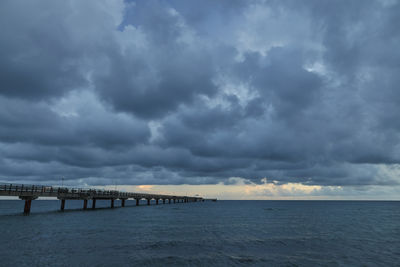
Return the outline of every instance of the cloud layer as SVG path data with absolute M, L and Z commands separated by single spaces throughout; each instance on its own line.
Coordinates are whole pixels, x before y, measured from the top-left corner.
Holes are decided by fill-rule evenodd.
M 62 176 L 72 185 L 149 184 L 206 184 L 229 183 L 234 176 L 258 183 L 265 177 L 279 184 L 305 184 L 311 186 L 389 186 L 399 184 L 400 142 L 400 92 L 398 88 L 400 80 L 400 2 L 387 0 L 349 1 L 154 1 L 61 1 L 43 0 L 34 2 L 15 0 L 0 2 L 0 180 L 7 181 L 56 184 Z

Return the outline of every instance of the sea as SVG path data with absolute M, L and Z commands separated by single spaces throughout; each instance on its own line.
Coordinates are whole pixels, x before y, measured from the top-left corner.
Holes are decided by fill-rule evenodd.
M 400 202 L 390 201 L 225 201 L 150 205 L 135 206 L 135 201 L 127 201 L 125 208 L 120 208 L 117 200 L 114 210 L 109 208 L 109 201 L 96 201 L 98 209 L 82 211 L 82 201 L 67 200 L 64 212 L 60 211 L 60 200 L 36 200 L 32 202 L 31 215 L 22 216 L 24 202 L 19 200 L 0 200 L 0 266 L 400 266 Z

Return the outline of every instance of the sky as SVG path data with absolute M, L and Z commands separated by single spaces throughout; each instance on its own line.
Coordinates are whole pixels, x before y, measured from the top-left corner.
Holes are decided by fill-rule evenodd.
M 0 182 L 60 185 L 62 177 L 64 186 L 118 188 L 122 189 L 193 194 L 224 199 L 400 199 L 400 26 L 400 1 L 392 0 L 251 0 L 247 1 L 231 0 L 160 0 L 138 1 L 104 0 L 40 0 L 36 1 L 4 0 L 0 2 Z

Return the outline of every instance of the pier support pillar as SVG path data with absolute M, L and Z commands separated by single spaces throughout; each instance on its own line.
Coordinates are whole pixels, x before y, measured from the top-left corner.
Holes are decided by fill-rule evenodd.
M 171 201 L 173 200 L 169 199 L 168 203 L 171 204 Z
M 32 200 L 36 199 L 38 197 L 36 196 L 20 196 L 19 199 L 24 200 L 25 200 L 24 211 L 24 215 L 29 215 L 30 213 L 31 206 Z
M 166 200 L 166 199 L 162 199 L 163 203 L 164 205 Z
M 159 199 L 156 199 L 156 205 L 160 204 L 159 203 Z
M 150 204 L 151 199 L 147 199 L 147 205 L 151 205 Z
M 96 199 L 92 199 L 92 209 L 95 209 L 96 205 Z
M 114 208 L 114 199 L 111 199 L 111 208 Z
M 30 213 L 32 199 L 25 199 L 24 214 L 25 215 L 29 215 Z
M 136 206 L 139 206 L 139 199 L 136 199 Z
M 173 199 L 173 203 L 175 204 L 176 203 L 176 199 Z
M 122 199 L 121 202 L 121 207 L 125 207 L 125 199 Z
M 64 211 L 65 205 L 65 199 L 61 199 L 61 206 L 60 210 L 63 211 Z
M 85 211 L 87 209 L 87 205 L 88 201 L 87 199 L 84 199 L 83 208 Z

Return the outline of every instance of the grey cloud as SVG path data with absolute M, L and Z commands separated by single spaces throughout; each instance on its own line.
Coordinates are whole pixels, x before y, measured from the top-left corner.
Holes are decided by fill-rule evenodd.
M 256 91 L 260 96 L 259 100 L 263 101 L 272 106 L 278 116 L 282 119 L 289 119 L 294 115 L 301 112 L 309 106 L 311 106 L 313 101 L 317 101 L 318 91 L 322 89 L 322 79 L 316 74 L 307 71 L 302 67 L 305 61 L 301 55 L 301 51 L 292 51 L 292 49 L 273 48 L 268 51 L 268 56 L 264 58 L 258 54 L 245 55 L 244 61 L 236 68 L 235 77 L 246 76 L 241 78 L 249 81 L 250 84 L 254 86 Z
M 0 72 L 1 94 L 6 96 L 39 100 L 50 97 L 55 97 L 75 88 L 84 86 L 87 82 L 82 72 L 83 54 L 76 47 L 70 46 L 70 33 L 62 18 L 66 18 L 66 14 L 55 12 L 58 8 L 68 11 L 73 11 L 67 5 L 46 1 L 35 4 L 22 1 L 2 1 L 0 9 L 0 22 L 2 35 L 0 45 Z M 54 12 L 42 13 L 46 6 Z
M 153 1 L 142 5 L 136 5 L 130 8 L 134 11 L 128 13 L 132 19 L 127 18 L 125 23 L 132 23 L 138 31 L 142 32 L 146 47 L 139 49 L 127 48 L 124 53 L 113 52 L 109 54 L 108 60 L 110 65 L 107 74 L 94 75 L 94 83 L 101 96 L 112 104 L 117 111 L 130 112 L 138 116 L 148 118 L 164 117 L 167 113 L 175 111 L 180 104 L 186 103 L 190 104 L 197 96 L 202 95 L 212 96 L 217 89 L 212 80 L 216 67 L 213 61 L 214 52 L 208 50 L 207 46 L 186 28 L 184 19 L 177 14 Z M 124 28 L 123 31 L 128 32 L 129 28 Z
M 27 143 L 37 145 L 55 146 L 54 148 L 66 146 L 79 146 L 84 145 L 107 148 L 130 145 L 131 146 L 141 143 L 146 143 L 150 137 L 150 133 L 147 123 L 125 116 L 110 113 L 105 110 L 96 108 L 92 106 L 87 110 L 90 105 L 90 99 L 83 100 L 86 109 L 80 110 L 77 108 L 78 113 L 70 116 L 64 116 L 51 109 L 49 105 L 44 103 L 36 104 L 20 100 L 11 100 L 0 98 L 0 121 L 2 122 L 0 126 L 0 134 L 2 142 L 13 143 Z M 118 131 L 114 131 L 117 127 Z
M 398 58 L 400 6 L 398 2 L 388 6 L 382 1 L 204 1 L 200 2 L 160 1 L 87 1 L 40 1 L 36 5 L 21 1 L 5 1 L 0 4 L 0 179 L 10 181 L 55 183 L 64 175 L 69 184 L 173 184 L 232 183 L 231 177 L 241 177 L 256 182 L 265 177 L 278 183 L 300 182 L 304 184 L 354 186 L 398 184 L 399 144 L 399 79 Z

